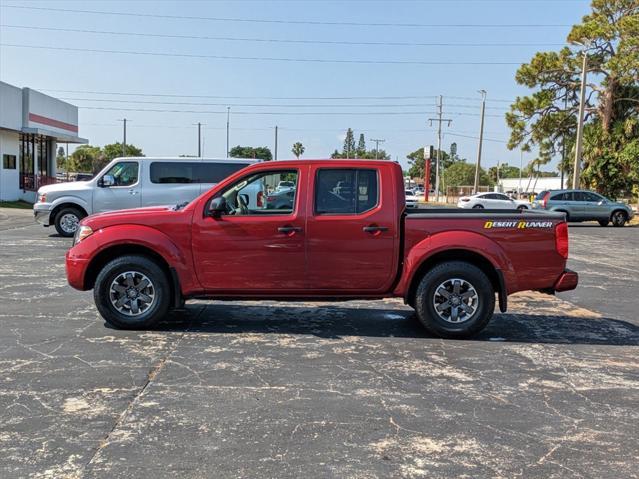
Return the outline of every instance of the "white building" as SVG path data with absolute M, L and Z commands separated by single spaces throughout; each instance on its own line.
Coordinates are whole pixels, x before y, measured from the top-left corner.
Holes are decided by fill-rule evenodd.
M 56 152 L 58 143 L 89 143 L 78 135 L 78 110 L 75 106 L 29 88 L 19 88 L 0 81 L 0 200 L 7 201 L 22 199 L 31 202 L 35 201 L 35 193 L 40 185 L 55 182 L 56 172 Z
M 552 190 L 563 189 L 560 177 L 549 177 L 531 178 L 525 177 L 520 180 L 519 178 L 508 178 L 499 180 L 499 190 L 502 192 L 516 192 L 520 191 L 523 193 L 538 193 L 547 190 Z M 564 180 L 564 185 L 565 187 L 566 180 Z

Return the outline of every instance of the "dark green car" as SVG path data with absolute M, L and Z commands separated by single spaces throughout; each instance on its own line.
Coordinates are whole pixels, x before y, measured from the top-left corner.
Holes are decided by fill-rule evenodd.
M 585 190 L 549 190 L 540 192 L 532 203 L 532 208 L 565 213 L 567 221 L 573 222 L 592 221 L 598 221 L 601 226 L 607 226 L 610 222 L 617 227 L 621 227 L 633 217 L 634 213 L 631 207 L 623 203 L 612 201 L 597 193 Z

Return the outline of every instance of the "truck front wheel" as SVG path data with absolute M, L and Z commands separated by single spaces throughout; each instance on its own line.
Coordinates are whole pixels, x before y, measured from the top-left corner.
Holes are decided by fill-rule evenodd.
M 495 296 L 493 287 L 487 275 L 479 268 L 469 263 L 458 261 L 451 261 L 436 265 L 425 274 L 416 290 L 415 305 L 418 319 L 431 332 L 441 337 L 448 338 L 466 338 L 476 334 L 485 328 L 492 316 L 495 306 Z
M 171 288 L 167 275 L 157 263 L 147 257 L 135 255 L 117 257 L 105 265 L 97 276 L 94 289 L 94 300 L 98 310 L 107 323 L 119 329 L 146 329 L 152 327 L 164 318 L 170 308 Z

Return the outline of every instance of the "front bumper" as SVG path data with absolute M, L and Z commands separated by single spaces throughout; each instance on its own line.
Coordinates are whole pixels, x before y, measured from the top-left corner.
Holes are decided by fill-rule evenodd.
M 578 281 L 578 274 L 572 270 L 566 269 L 559 277 L 555 283 L 553 287 L 553 291 L 559 292 L 573 290 L 577 287 Z
M 35 221 L 45 226 L 51 226 L 50 216 L 51 210 L 49 204 L 35 203 L 34 206 L 34 217 Z
M 89 263 L 88 259 L 78 257 L 78 256 L 72 253 L 73 248 L 67 251 L 65 258 L 65 266 L 66 274 L 69 285 L 78 290 L 85 290 L 84 285 L 84 280 L 87 267 Z

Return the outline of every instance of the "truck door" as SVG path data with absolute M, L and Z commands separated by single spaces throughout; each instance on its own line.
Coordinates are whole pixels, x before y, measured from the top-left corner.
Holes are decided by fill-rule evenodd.
M 398 258 L 399 227 L 392 181 L 383 182 L 381 173 L 388 170 L 377 168 L 335 168 L 313 167 L 311 171 L 313 187 L 308 196 L 309 209 L 307 223 L 307 261 L 309 289 L 331 293 L 356 292 L 371 293 L 387 290 L 393 282 Z
M 93 192 L 93 212 L 96 213 L 115 210 L 135 208 L 141 206 L 140 183 L 141 174 L 140 169 L 140 162 L 136 161 L 120 161 L 112 166 L 98 181 L 97 186 Z
M 300 200 L 298 185 L 304 185 L 305 173 L 309 168 L 274 168 L 248 174 L 216 195 L 225 198 L 227 212 L 216 218 L 197 213 L 193 220 L 193 235 L 192 239 L 194 263 L 198 278 L 205 289 L 210 292 L 236 294 L 260 292 L 285 295 L 287 291 L 304 289 L 306 284 L 305 239 L 307 235 L 305 229 L 305 202 Z M 293 181 L 295 193 L 288 202 L 261 202 L 257 204 L 251 200 L 251 193 L 257 189 L 274 195 L 276 185 L 282 180 Z

